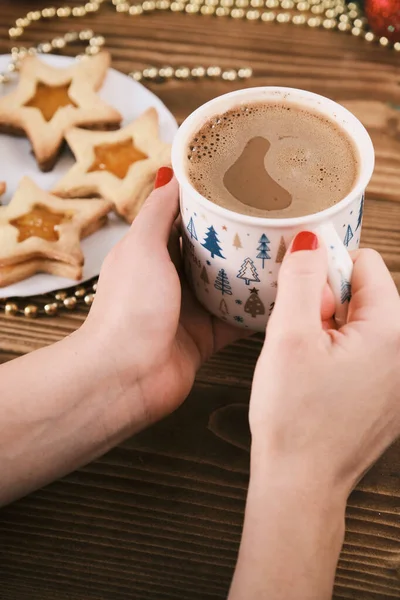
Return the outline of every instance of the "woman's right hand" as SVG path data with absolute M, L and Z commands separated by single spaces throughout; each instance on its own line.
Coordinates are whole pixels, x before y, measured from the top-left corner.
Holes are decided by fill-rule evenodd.
M 250 423 L 254 446 L 264 457 L 303 475 L 311 474 L 316 483 L 340 489 L 346 496 L 362 475 L 400 433 L 400 299 L 392 278 L 379 254 L 371 250 L 362 250 L 354 253 L 353 294 L 349 308 L 348 324 L 339 330 L 327 328 L 322 322 L 320 315 L 322 293 L 327 280 L 327 258 L 325 248 L 321 246 L 317 249 L 287 253 L 280 272 L 277 301 L 268 326 L 266 340 L 256 368 L 250 407 Z

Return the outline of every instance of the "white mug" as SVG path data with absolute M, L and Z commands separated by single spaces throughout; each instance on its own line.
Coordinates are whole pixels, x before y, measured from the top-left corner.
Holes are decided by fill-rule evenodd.
M 230 323 L 253 330 L 264 331 L 276 298 L 278 272 L 285 253 L 295 235 L 304 230 L 315 232 L 326 245 L 329 261 L 328 280 L 335 297 L 336 309 L 335 317 L 339 326 L 346 322 L 348 305 L 351 295 L 352 262 L 348 251 L 359 248 L 364 202 L 364 192 L 374 169 L 374 151 L 371 139 L 362 124 L 345 108 L 329 99 L 307 91 L 278 87 L 260 87 L 240 90 L 216 98 L 196 109 L 182 124 L 174 140 L 172 151 L 172 166 L 180 187 L 180 201 L 185 271 L 191 287 L 199 301 L 209 312 Z M 263 218 L 240 214 L 217 205 L 205 198 L 192 186 L 187 173 L 187 149 L 192 138 L 208 120 L 235 107 L 249 103 L 276 102 L 283 100 L 329 117 L 348 133 L 358 151 L 359 173 L 351 192 L 336 204 L 322 211 L 305 216 L 288 218 Z

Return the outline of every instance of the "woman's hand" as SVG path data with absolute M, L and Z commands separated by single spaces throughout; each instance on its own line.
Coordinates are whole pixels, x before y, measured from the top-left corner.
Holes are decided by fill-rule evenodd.
M 340 330 L 323 328 L 320 317 L 321 294 L 326 282 L 327 262 L 325 249 L 321 246 L 318 250 L 289 253 L 285 259 L 280 273 L 277 302 L 268 327 L 267 338 L 256 368 L 250 408 L 250 421 L 254 444 L 275 461 L 282 461 L 298 471 L 311 472 L 314 479 L 339 489 L 346 496 L 360 477 L 400 432 L 400 299 L 393 281 L 380 255 L 370 249 L 355 252 L 352 285 L 353 295 L 349 307 L 348 324 Z
M 256 368 L 250 404 L 250 424 L 252 435 L 251 474 L 244 529 L 238 563 L 229 600 L 327 600 L 331 598 L 336 565 L 344 537 L 344 516 L 347 496 L 360 477 L 400 433 L 400 299 L 391 277 L 380 256 L 372 250 L 361 250 L 354 255 L 353 291 L 347 325 L 338 331 L 329 320 L 324 323 L 320 317 L 321 302 L 327 279 L 327 257 L 324 247 L 309 251 L 289 252 L 285 258 L 279 275 L 278 294 L 273 314 L 268 326 L 266 340 Z M 296 238 L 291 250 L 313 240 L 313 234 L 305 233 Z
M 99 280 L 95 301 L 81 333 L 92 340 L 97 354 L 103 356 L 104 369 L 111 371 L 118 381 L 118 386 L 126 391 L 128 401 L 133 387 L 139 388 L 145 421 L 143 427 L 173 411 L 187 396 L 193 384 L 196 373 L 202 363 L 214 353 L 243 334 L 241 330 L 230 326 L 206 312 L 190 293 L 180 271 L 180 254 L 179 233 L 176 223 L 178 212 L 178 186 L 171 169 L 165 167 L 159 170 L 158 182 L 168 182 L 154 191 L 148 199 L 125 237 L 111 252 L 104 263 Z M 137 419 L 136 408 L 133 413 Z

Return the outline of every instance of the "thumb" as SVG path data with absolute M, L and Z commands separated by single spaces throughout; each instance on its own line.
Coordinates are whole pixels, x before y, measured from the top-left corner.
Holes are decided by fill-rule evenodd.
M 301 334 L 318 333 L 322 331 L 321 310 L 322 299 L 327 280 L 328 262 L 325 247 L 321 245 L 316 235 L 312 232 L 304 231 L 296 235 L 284 259 L 279 273 L 277 298 L 268 328 L 269 333 L 274 330 L 279 334 L 296 331 Z
M 134 236 L 135 240 L 144 247 L 151 245 L 153 250 L 157 247 L 161 246 L 166 247 L 170 233 L 179 211 L 178 198 L 178 185 L 176 180 L 170 167 L 161 167 L 158 172 L 154 189 L 147 199 L 133 223 L 128 234 L 128 237 Z

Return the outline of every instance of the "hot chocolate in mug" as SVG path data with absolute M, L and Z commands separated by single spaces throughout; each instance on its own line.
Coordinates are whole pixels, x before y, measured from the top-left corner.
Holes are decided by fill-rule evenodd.
M 285 253 L 295 235 L 304 230 L 315 232 L 323 241 L 328 251 L 328 280 L 335 297 L 336 310 L 335 317 L 339 326 L 346 322 L 348 305 L 351 295 L 352 262 L 348 251 L 359 248 L 364 202 L 364 192 L 374 169 L 374 149 L 369 135 L 358 119 L 342 106 L 328 99 L 313 93 L 296 89 L 275 87 L 261 87 L 240 90 L 215 98 L 194 111 L 182 124 L 174 140 L 172 151 L 172 166 L 180 187 L 180 202 L 185 272 L 191 288 L 202 305 L 211 313 L 232 324 L 253 330 L 263 331 L 274 306 L 277 290 L 278 272 Z M 333 206 L 319 212 L 305 216 L 288 218 L 263 218 L 240 214 L 213 203 L 200 194 L 192 185 L 187 174 L 187 149 L 192 138 L 208 120 L 238 106 L 251 103 L 276 102 L 280 100 L 328 117 L 347 133 L 358 152 L 358 174 L 351 191 Z

